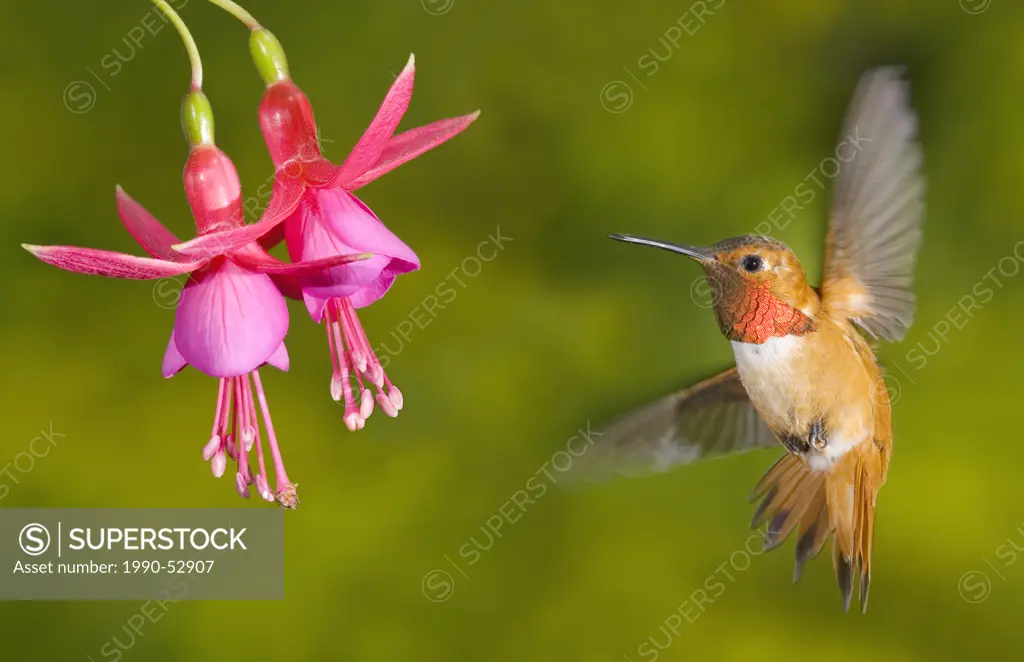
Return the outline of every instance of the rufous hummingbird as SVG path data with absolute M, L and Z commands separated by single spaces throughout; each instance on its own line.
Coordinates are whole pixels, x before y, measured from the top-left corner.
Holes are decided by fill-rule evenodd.
M 731 343 L 737 365 L 718 375 L 631 412 L 610 424 L 599 441 L 606 456 L 621 464 L 640 461 L 645 469 L 661 469 L 711 456 L 783 444 L 786 451 L 757 484 L 750 500 L 761 499 L 751 526 L 767 522 L 765 547 L 771 549 L 796 532 L 794 583 L 799 580 L 804 566 L 831 537 L 833 562 L 845 610 L 849 608 L 857 572 L 862 610 L 866 610 L 871 576 L 871 552 L 877 494 L 886 477 L 892 449 L 891 402 L 868 338 L 899 341 L 911 324 L 916 303 L 912 288 L 914 259 L 921 242 L 925 183 L 921 170 L 922 154 L 916 139 L 916 118 L 909 104 L 909 88 L 898 68 L 868 70 L 862 77 L 848 111 L 844 133 L 863 136 L 862 150 L 842 167 L 835 180 L 821 287 L 811 287 L 795 254 L 785 244 L 765 236 L 746 235 L 699 248 L 616 233 L 610 238 L 659 248 L 687 256 L 702 265 L 720 329 Z

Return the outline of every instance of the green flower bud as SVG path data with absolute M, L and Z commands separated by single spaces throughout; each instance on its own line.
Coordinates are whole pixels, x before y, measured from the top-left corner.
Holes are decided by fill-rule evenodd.
M 185 96 L 182 106 L 182 125 L 185 135 L 191 146 L 203 144 L 214 144 L 214 122 L 212 108 L 205 94 L 200 90 L 192 90 Z
M 266 29 L 259 28 L 251 32 L 250 41 L 250 49 L 251 55 L 261 77 L 267 85 L 289 78 L 287 59 L 280 43 L 274 35 Z

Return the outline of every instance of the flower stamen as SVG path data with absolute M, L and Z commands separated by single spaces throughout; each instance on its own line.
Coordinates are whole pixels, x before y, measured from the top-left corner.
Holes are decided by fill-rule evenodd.
M 351 379 L 354 361 L 350 353 L 345 351 L 345 344 L 342 338 L 342 328 L 336 320 L 336 312 L 329 301 L 326 308 L 326 325 L 334 370 L 332 377 L 332 396 L 339 391 L 342 398 L 335 398 L 336 401 L 343 399 L 345 404 L 344 423 L 351 432 L 364 428 L 366 416 L 361 413 L 366 407 L 356 405 Z M 354 371 L 355 376 L 358 380 L 358 372 Z M 362 400 L 362 389 L 359 396 Z
M 276 487 L 275 494 L 277 502 L 284 508 L 293 509 L 297 507 L 299 502 L 294 486 L 288 478 L 277 441 L 258 370 L 254 370 L 251 374 L 257 397 L 262 414 L 264 426 L 267 434 L 267 439 L 274 465 Z
M 374 409 L 374 401 L 388 417 L 396 417 L 404 405 L 404 398 L 400 390 L 392 384 L 378 358 L 372 349 L 350 299 L 346 297 L 336 297 L 328 300 L 325 309 L 325 320 L 334 371 L 332 375 L 332 396 L 336 393 L 343 394 L 346 406 L 344 419 L 347 427 L 353 431 L 362 428 Z M 352 377 L 357 382 L 360 407 L 356 408 L 351 381 Z M 376 395 L 364 383 L 364 379 L 377 391 Z
M 274 431 L 269 409 L 258 372 L 254 371 L 245 375 L 219 379 L 218 400 L 211 437 L 203 449 L 203 458 L 211 463 L 211 471 L 218 478 L 225 473 L 228 456 L 237 462 L 235 487 L 241 497 L 250 498 L 250 486 L 254 485 L 259 496 L 269 502 L 277 502 L 284 508 L 295 508 L 299 503 L 294 486 L 288 479 Z M 257 402 L 262 414 L 263 422 L 273 461 L 276 481 L 276 494 L 269 489 L 269 482 L 262 445 Z M 249 453 L 255 448 L 259 472 L 254 476 L 249 460 Z

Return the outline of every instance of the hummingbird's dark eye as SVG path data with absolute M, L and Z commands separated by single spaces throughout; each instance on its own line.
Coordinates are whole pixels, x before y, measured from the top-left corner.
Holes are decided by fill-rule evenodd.
M 741 263 L 742 268 L 747 271 L 752 273 L 761 270 L 763 266 L 763 261 L 758 255 L 749 255 L 742 258 Z

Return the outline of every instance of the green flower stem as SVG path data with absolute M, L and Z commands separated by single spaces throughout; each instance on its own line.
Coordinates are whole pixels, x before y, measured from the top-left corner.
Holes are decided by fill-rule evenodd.
M 212 4 L 218 6 L 238 19 L 250 29 L 250 52 L 254 63 L 261 77 L 267 86 L 289 78 L 289 71 L 286 57 L 280 43 L 272 33 L 262 27 L 256 19 L 243 8 L 231 0 L 208 0 Z
M 157 6 L 168 18 L 175 27 L 183 41 L 191 63 L 192 73 L 191 90 L 200 90 L 202 86 L 203 71 L 198 49 L 194 40 L 187 27 L 180 17 L 165 0 L 152 0 L 153 4 Z
M 237 18 L 250 29 L 254 31 L 260 29 L 260 25 L 256 19 L 243 8 L 231 0 L 208 0 L 213 4 L 221 8 Z

